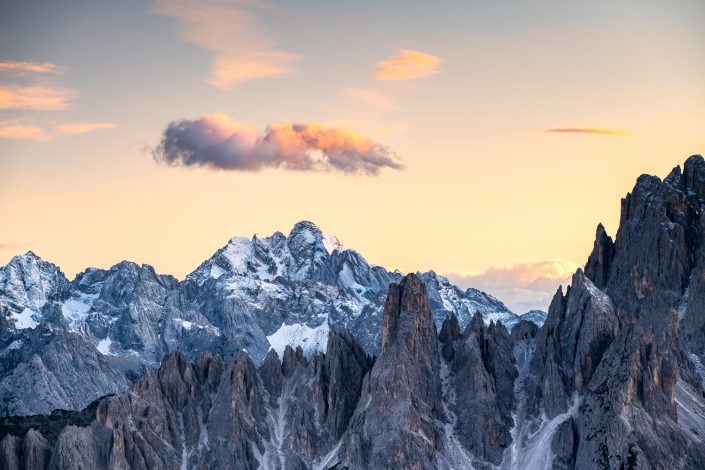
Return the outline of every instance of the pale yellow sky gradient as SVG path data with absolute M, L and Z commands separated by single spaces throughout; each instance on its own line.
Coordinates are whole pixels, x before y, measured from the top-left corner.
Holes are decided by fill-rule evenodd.
M 107 267 L 123 259 L 154 265 L 158 271 L 182 278 L 234 235 L 288 233 L 295 222 L 307 218 L 365 256 L 369 262 L 406 271 L 433 269 L 440 273 L 476 274 L 498 267 L 520 265 L 523 273 L 553 259 L 563 267 L 583 264 L 591 248 L 596 224 L 602 221 L 611 235 L 616 231 L 620 201 L 641 173 L 664 175 L 691 154 L 705 152 L 705 32 L 696 20 L 705 9 L 698 1 L 671 2 L 599 2 L 589 5 L 567 2 L 512 3 L 512 8 L 475 2 L 438 9 L 412 4 L 402 11 L 392 6 L 271 3 L 255 9 L 236 1 L 230 16 L 246 8 L 243 24 L 206 40 L 208 16 L 189 23 L 190 10 L 173 10 L 167 0 L 143 5 L 82 4 L 80 11 L 69 8 L 58 22 L 33 16 L 19 6 L 3 15 L 0 62 L 36 64 L 19 74 L 0 68 L 0 177 L 0 264 L 29 249 L 57 264 L 71 277 L 88 266 Z M 308 173 L 272 168 L 249 172 L 173 167 L 155 161 L 151 154 L 168 122 L 222 113 L 262 131 L 270 123 L 287 121 L 344 125 L 389 148 L 406 169 L 382 169 L 377 177 L 352 176 L 333 171 Z M 423 70 L 397 66 L 398 80 L 380 80 L 381 63 L 392 67 L 409 58 L 422 58 Z M 286 73 L 244 75 L 251 58 L 284 67 Z M 221 44 L 252 30 L 254 40 L 234 50 Z M 238 70 L 218 70 L 219 61 L 225 60 L 246 65 Z M 603 132 L 545 132 L 552 129 L 598 130 Z M 91 19 L 94 29 L 76 27 Z

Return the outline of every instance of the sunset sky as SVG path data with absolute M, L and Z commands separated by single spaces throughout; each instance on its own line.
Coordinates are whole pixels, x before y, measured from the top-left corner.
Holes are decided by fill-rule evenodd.
M 487 289 L 519 312 L 545 305 L 553 289 L 587 259 L 598 221 L 613 235 L 618 225 L 619 202 L 642 172 L 664 176 L 693 153 L 705 153 L 705 3 L 701 0 L 640 1 L 368 2 L 220 0 L 94 1 L 21 1 L 0 2 L 0 265 L 29 249 L 60 266 L 70 278 L 88 266 L 107 267 L 123 259 L 154 265 L 158 271 L 182 278 L 234 235 L 288 233 L 296 220 L 309 219 L 376 264 L 405 271 L 434 269 L 463 285 Z

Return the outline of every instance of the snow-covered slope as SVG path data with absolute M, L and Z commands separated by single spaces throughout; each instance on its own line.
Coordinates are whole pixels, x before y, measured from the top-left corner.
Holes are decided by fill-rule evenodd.
M 202 352 L 216 352 L 227 357 L 246 349 L 256 362 L 262 361 L 271 347 L 281 353 L 286 345 L 301 346 L 306 355 L 325 350 L 329 329 L 349 329 L 369 353 L 375 353 L 378 347 L 383 305 L 389 284 L 400 280 L 403 275 L 368 263 L 359 253 L 345 248 L 336 237 L 322 233 L 313 223 L 304 221 L 296 224 L 288 236 L 278 232 L 268 237 L 234 237 L 181 282 L 170 276 L 157 274 L 151 266 L 122 262 L 107 270 L 90 268 L 69 282 L 57 267 L 42 260 L 31 252 L 15 258 L 0 270 L 0 304 L 2 323 L 0 334 L 0 351 L 15 345 L 16 366 L 10 365 L 0 375 L 0 391 L 4 373 L 8 373 L 31 358 L 37 348 L 29 338 L 40 327 L 54 335 L 80 337 L 114 368 L 133 370 L 137 376 L 144 367 L 156 365 L 167 351 L 180 350 L 193 357 Z M 461 290 L 431 270 L 420 275 L 426 285 L 435 321 L 439 328 L 445 316 L 456 313 L 463 328 L 478 310 L 487 322 L 500 320 L 510 328 L 519 318 L 496 298 L 475 289 Z M 56 398 L 55 405 L 60 408 L 62 399 Z M 8 384 L 6 394 L 12 395 L 12 388 Z

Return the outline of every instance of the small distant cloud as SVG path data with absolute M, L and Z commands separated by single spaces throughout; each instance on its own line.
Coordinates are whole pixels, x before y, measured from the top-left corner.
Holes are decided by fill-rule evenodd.
M 398 54 L 377 64 L 377 68 L 375 74 L 376 78 L 382 80 L 405 80 L 419 78 L 440 72 L 440 64 L 442 59 L 436 56 L 418 51 L 406 49 L 400 49 Z
M 53 131 L 47 131 L 34 124 L 30 124 L 20 121 L 16 121 L 0 120 L 0 138 L 5 139 L 23 140 L 46 141 L 50 140 L 58 136 L 73 136 L 87 133 L 102 129 L 108 129 L 118 127 L 114 124 L 108 123 L 92 123 L 88 122 L 59 124 L 54 126 Z
M 595 128 L 553 128 L 543 131 L 549 133 L 569 133 L 592 134 L 597 134 L 617 136 L 629 136 L 632 134 L 626 131 L 613 129 Z
M 0 138 L 18 140 L 31 140 L 40 141 L 47 140 L 48 137 L 42 129 L 33 125 L 29 125 L 11 121 L 0 121 Z
M 343 89 L 344 95 L 356 98 L 381 111 L 388 111 L 396 108 L 396 104 L 392 101 L 378 93 L 366 89 L 352 87 Z
M 34 110 L 55 111 L 64 110 L 70 107 L 75 96 L 76 92 L 72 90 L 53 87 L 37 86 L 0 85 L 0 109 Z
M 70 123 L 60 124 L 56 126 L 56 130 L 61 134 L 66 136 L 70 136 L 88 133 L 91 132 L 102 129 L 110 129 L 118 127 L 114 124 L 110 123 L 102 123 L 81 122 L 77 123 Z
M 152 5 L 151 12 L 174 18 L 181 24 L 183 34 L 186 40 L 210 51 L 213 55 L 212 76 L 206 82 L 221 89 L 230 89 L 244 82 L 261 78 L 292 73 L 297 56 L 275 48 L 272 39 L 263 32 L 258 16 L 268 9 L 263 3 L 246 0 L 206 0 L 195 2 L 184 0 L 155 0 Z
M 451 274 L 447 276 L 451 281 L 464 288 L 473 287 L 489 293 L 500 299 L 515 313 L 521 314 L 534 309 L 547 310 L 551 300 L 559 285 L 569 285 L 572 274 L 580 267 L 572 261 L 560 259 L 534 262 L 519 263 L 508 266 L 492 267 L 479 274 Z
M 15 250 L 19 248 L 19 245 L 16 244 L 11 242 L 0 242 L 0 251 L 3 250 Z
M 0 61 L 0 73 L 5 72 L 28 73 L 61 73 L 61 69 L 57 65 L 49 63 L 43 63 L 20 61 Z
M 312 122 L 306 123 L 279 122 L 271 125 L 262 133 L 252 125 L 238 122 L 222 112 L 192 120 L 187 119 L 169 123 L 163 133 L 160 144 L 151 152 L 156 160 L 172 165 L 197 166 L 234 171 L 259 171 L 265 168 L 278 168 L 295 171 L 336 171 L 349 174 L 376 175 L 383 168 L 399 170 L 403 168 L 389 149 L 352 130 Z

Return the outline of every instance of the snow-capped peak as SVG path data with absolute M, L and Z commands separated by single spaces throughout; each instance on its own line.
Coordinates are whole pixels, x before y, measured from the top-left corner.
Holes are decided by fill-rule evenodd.
M 323 233 L 323 243 L 326 250 L 330 255 L 336 250 L 343 250 L 344 248 L 342 244 L 336 236 L 327 233 Z
M 39 311 L 49 298 L 68 287 L 68 281 L 57 266 L 42 259 L 30 250 L 26 254 L 14 257 L 6 266 L 0 268 L 0 306 L 4 307 L 11 311 L 18 312 L 28 309 L 35 311 Z
M 322 240 L 323 234 L 315 223 L 304 220 L 295 224 L 290 233 L 288 239 L 298 239 L 308 244 L 315 244 L 317 240 Z

